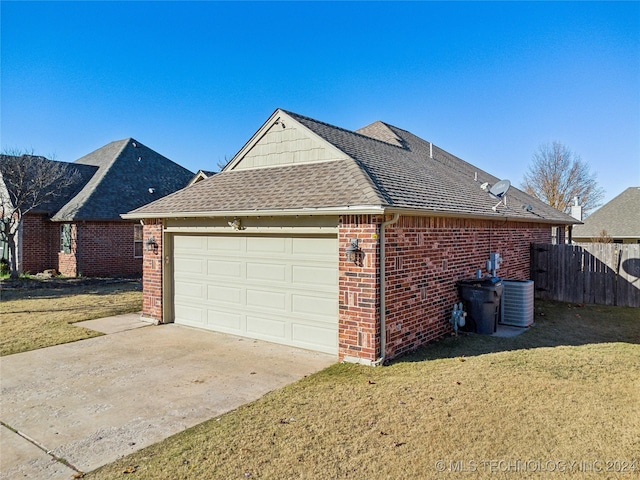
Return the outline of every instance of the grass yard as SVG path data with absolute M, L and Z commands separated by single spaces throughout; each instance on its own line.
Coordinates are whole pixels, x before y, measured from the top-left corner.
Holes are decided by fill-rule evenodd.
M 73 286 L 71 281 L 66 285 L 58 280 L 50 288 L 46 282 L 33 289 L 34 283 L 29 281 L 30 288 L 7 288 L 4 284 L 0 294 L 0 356 L 12 354 L 84 339 L 102 335 L 101 333 L 74 326 L 73 323 L 108 316 L 140 311 L 142 307 L 142 296 L 139 282 L 97 283 Z
M 447 338 L 381 369 L 340 363 L 220 417 L 215 418 L 86 475 L 91 479 L 323 479 L 538 478 L 640 478 L 640 313 L 639 309 L 592 306 L 581 307 L 549 302 L 536 304 L 536 325 L 515 339 L 470 335 Z

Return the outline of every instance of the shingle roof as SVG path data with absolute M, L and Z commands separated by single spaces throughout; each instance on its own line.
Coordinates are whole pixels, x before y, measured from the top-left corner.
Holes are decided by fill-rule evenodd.
M 146 212 L 160 213 L 168 216 L 176 212 L 189 213 L 219 212 L 245 210 L 249 211 L 269 209 L 296 209 L 311 206 L 318 208 L 341 207 L 346 203 L 352 205 L 369 205 L 378 201 L 376 193 L 371 189 L 361 189 L 358 184 L 367 180 L 354 162 L 347 160 L 342 161 L 248 170 L 234 170 L 220 173 L 201 181 L 151 204 L 140 208 L 135 212 L 142 215 Z
M 77 194 L 88 182 L 97 171 L 97 167 L 88 165 L 76 165 L 66 162 L 60 162 L 48 159 L 41 156 L 25 156 L 1 155 L 1 162 L 21 162 L 25 157 L 29 157 L 30 161 L 41 162 L 52 162 L 58 164 L 63 170 L 63 174 L 69 178 L 70 176 L 72 181 L 61 190 L 56 192 L 54 196 L 50 197 L 43 203 L 34 208 L 30 213 L 35 213 L 52 215 L 65 205 L 68 200 Z
M 584 225 L 576 225 L 573 229 L 573 238 L 595 238 L 599 236 L 604 229 L 610 237 L 616 238 L 640 238 L 640 187 L 629 187 L 617 196 L 594 212 L 584 220 Z
M 496 213 L 491 209 L 498 201 L 480 188 L 482 182 L 495 183 L 498 179 L 406 131 L 381 122 L 376 122 L 356 132 L 350 131 L 290 112 L 275 110 L 288 116 L 345 154 L 347 159 L 325 162 L 240 170 L 227 170 L 158 201 L 130 213 L 131 217 L 181 215 L 192 213 L 294 209 L 306 209 L 359 206 L 391 210 L 411 210 L 440 215 L 507 218 L 537 222 L 543 221 L 564 224 L 577 223 L 571 217 L 512 187 L 507 196 L 507 207 L 501 205 Z M 529 205 L 533 206 L 530 212 L 524 209 Z
M 70 198 L 51 218 L 55 221 L 99 220 L 121 220 L 120 215 L 184 187 L 193 176 L 191 172 L 133 139 L 128 139 L 112 142 L 97 150 L 75 161 L 73 165 L 82 170 L 93 167 L 96 171 L 79 192 Z

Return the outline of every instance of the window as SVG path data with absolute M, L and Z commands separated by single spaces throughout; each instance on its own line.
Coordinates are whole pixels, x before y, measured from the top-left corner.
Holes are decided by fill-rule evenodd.
M 72 224 L 61 224 L 60 247 L 60 252 L 67 254 L 71 253 L 72 229 Z
M 143 230 L 142 225 L 134 225 L 134 258 L 139 258 L 143 257 Z
M 613 243 L 616 244 L 623 244 L 623 240 L 621 239 L 613 239 Z

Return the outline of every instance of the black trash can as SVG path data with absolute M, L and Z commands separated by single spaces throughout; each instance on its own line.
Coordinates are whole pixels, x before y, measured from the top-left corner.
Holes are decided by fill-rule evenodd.
M 482 334 L 492 334 L 496 332 L 499 315 L 499 309 L 503 286 L 501 279 L 497 277 L 487 277 L 475 279 L 463 280 L 458 281 L 457 285 L 467 313 L 467 323 L 464 330 Z

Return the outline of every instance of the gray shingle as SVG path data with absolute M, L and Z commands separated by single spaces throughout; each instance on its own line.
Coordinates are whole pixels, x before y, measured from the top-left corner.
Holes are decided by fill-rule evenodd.
M 334 207 L 365 206 L 382 208 L 416 210 L 439 215 L 490 217 L 572 224 L 575 220 L 513 187 L 508 193 L 507 206 L 500 206 L 497 213 L 491 209 L 498 201 L 480 188 L 482 182 L 496 183 L 497 178 L 402 129 L 377 121 L 356 133 L 290 112 L 282 111 L 351 158 L 347 160 L 254 169 L 225 171 L 131 213 L 135 216 L 215 212 L 234 211 L 254 211 L 280 209 L 305 209 Z M 533 205 L 532 211 L 524 210 L 527 205 Z M 478 181 L 473 180 L 477 172 Z
M 616 238 L 635 238 L 640 237 L 640 187 L 630 187 L 594 212 L 584 220 L 584 225 L 576 225 L 573 230 L 573 238 L 595 238 L 599 236 L 604 229 L 610 237 Z
M 497 178 L 404 130 L 383 124 L 401 140 L 402 147 L 372 138 L 293 113 L 287 113 L 357 161 L 382 191 L 388 207 L 424 210 L 440 214 L 449 213 L 456 215 L 465 215 L 507 218 L 536 221 L 544 220 L 570 224 L 577 222 L 567 215 L 513 187 L 507 193 L 507 206 L 500 206 L 497 213 L 491 210 L 498 201 L 481 189 L 480 184 L 486 182 L 494 184 Z M 530 212 L 524 210 L 527 205 L 534 207 Z M 474 181 L 476 173 L 479 181 Z
M 324 208 L 354 205 L 380 205 L 380 201 L 376 192 L 366 183 L 370 182 L 351 159 L 313 164 L 303 164 L 260 169 L 223 171 L 164 198 L 135 210 L 136 215 L 152 214 L 197 213 L 233 211 L 246 211 L 274 209 Z
M 67 185 L 61 190 L 58 188 L 54 196 L 47 199 L 47 201 L 39 205 L 30 212 L 34 213 L 52 215 L 65 205 L 69 200 L 80 192 L 82 188 L 86 185 L 99 168 L 89 165 L 76 165 L 66 162 L 59 162 L 39 156 L 26 156 L 36 162 L 52 162 L 60 165 L 64 170 L 64 174 L 74 180 Z M 9 155 L 0 155 L 0 162 L 20 162 L 25 156 L 21 157 Z
M 72 164 L 81 168 L 94 167 L 97 171 L 78 193 L 67 201 L 51 219 L 55 221 L 100 220 L 121 220 L 120 215 L 146 204 L 184 187 L 193 176 L 191 172 L 133 139 L 128 139 L 112 142 L 97 150 L 77 160 Z

